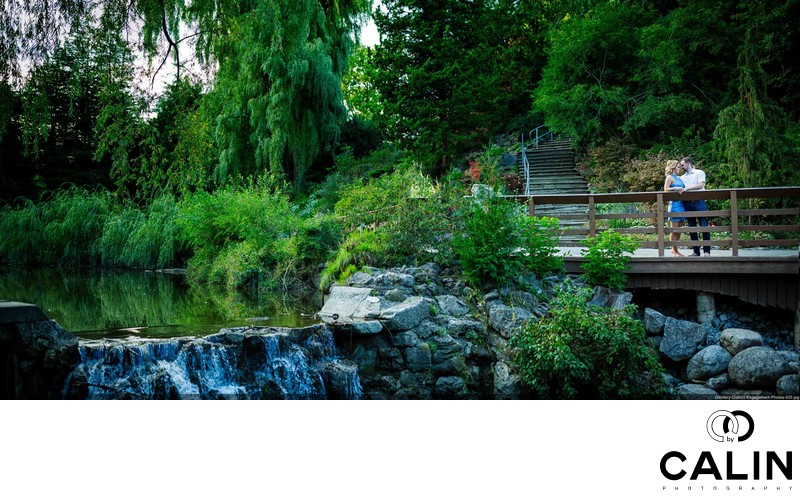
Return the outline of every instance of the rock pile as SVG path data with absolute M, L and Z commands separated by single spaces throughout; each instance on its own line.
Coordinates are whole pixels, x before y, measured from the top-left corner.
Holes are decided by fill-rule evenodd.
M 540 282 L 532 277 L 526 288 L 534 292 L 506 289 L 491 292 L 483 297 L 460 281 L 447 275 L 436 264 L 388 269 L 365 268 L 351 276 L 344 285 L 335 285 L 318 315 L 336 330 L 337 347 L 358 364 L 366 399 L 516 399 L 526 394 L 510 366 L 507 342 L 527 321 L 543 316 L 547 310 L 541 299 L 556 283 L 556 278 Z
M 687 399 L 752 398 L 797 397 L 800 380 L 800 353 L 794 351 L 778 350 L 766 345 L 761 333 L 741 328 L 727 328 L 718 333 L 711 327 L 666 316 L 648 307 L 644 314 L 644 323 L 651 344 L 658 349 L 664 361 L 679 376 L 668 379 L 675 387 L 679 398 Z

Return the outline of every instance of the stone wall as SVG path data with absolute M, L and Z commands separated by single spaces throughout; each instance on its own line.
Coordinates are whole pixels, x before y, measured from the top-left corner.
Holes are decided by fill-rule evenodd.
M 334 285 L 319 315 L 335 328 L 338 350 L 359 364 L 365 399 L 515 399 L 528 397 L 530 393 L 521 385 L 511 366 L 508 339 L 529 320 L 540 318 L 548 311 L 542 300 L 559 280 L 555 278 L 541 282 L 530 276 L 525 287 L 533 292 L 509 289 L 494 290 L 483 296 L 432 263 L 418 267 L 406 267 L 383 270 L 368 268 L 351 276 L 345 285 Z

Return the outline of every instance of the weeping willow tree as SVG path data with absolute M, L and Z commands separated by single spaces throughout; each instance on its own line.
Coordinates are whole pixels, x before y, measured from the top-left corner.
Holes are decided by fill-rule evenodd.
M 215 112 L 207 117 L 216 124 L 216 138 L 220 155 L 215 174 L 218 183 L 225 183 L 235 178 L 252 176 L 266 172 L 279 181 L 292 181 L 296 187 L 302 187 L 307 172 L 318 155 L 333 143 L 346 116 L 341 87 L 341 80 L 360 25 L 371 9 L 372 0 L 105 0 L 6 0 L 0 7 L 0 73 L 6 79 L 19 76 L 20 59 L 33 66 L 60 45 L 60 39 L 73 23 L 88 16 L 97 19 L 114 18 L 114 36 L 140 45 L 150 61 L 151 71 L 158 72 L 170 59 L 179 79 L 186 60 L 194 57 L 218 71 L 211 98 L 216 104 L 207 107 Z M 114 129 L 110 117 L 102 122 L 105 129 Z M 113 157 L 128 158 L 124 151 L 115 150 Z M 193 45 L 195 54 L 186 52 Z M 126 163 L 119 170 L 130 170 Z
M 216 56 L 222 61 L 215 86 L 222 108 L 218 119 L 217 140 L 221 150 L 220 160 L 216 172 L 217 181 L 224 184 L 230 177 L 268 171 L 275 179 L 292 181 L 296 188 L 301 188 L 310 166 L 320 152 L 331 146 L 346 115 L 342 94 L 341 81 L 354 41 L 351 34 L 357 30 L 360 15 L 368 12 L 370 2 L 366 0 L 344 0 L 332 3 L 318 0 L 272 0 L 258 2 L 253 10 L 240 15 L 233 24 L 236 28 L 221 46 Z

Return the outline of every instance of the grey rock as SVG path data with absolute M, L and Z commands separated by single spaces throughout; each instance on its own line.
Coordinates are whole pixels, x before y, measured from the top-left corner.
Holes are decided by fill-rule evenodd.
M 651 347 L 656 350 L 659 350 L 660 346 L 664 339 L 663 336 L 650 336 L 646 338 L 646 343 Z
M 347 281 L 348 285 L 356 287 L 366 287 L 371 286 L 374 280 L 373 276 L 367 273 L 359 271 L 350 276 Z
M 412 347 L 405 349 L 405 364 L 407 369 L 413 372 L 421 372 L 430 370 L 432 366 L 431 357 L 431 352 L 430 348 L 426 343 L 422 343 L 420 346 Z
M 735 356 L 746 348 L 763 346 L 763 337 L 758 333 L 751 330 L 736 328 L 730 328 L 722 331 L 719 344 Z
M 588 303 L 589 305 L 593 305 L 616 309 L 622 309 L 632 301 L 632 293 L 628 292 L 620 292 L 612 291 L 607 288 L 598 286 L 599 287 L 595 287 L 595 295 Z
M 48 320 L 25 322 L 0 325 L 0 329 L 12 329 L 13 342 L 0 345 L 2 349 L 8 348 L 14 361 L 13 367 L 16 375 L 12 374 L 11 378 L 16 378 L 16 385 L 8 393 L 8 397 L 18 397 L 22 399 L 61 399 L 66 380 L 80 363 L 80 357 L 77 338 L 54 321 Z M 17 310 L 17 312 L 33 316 L 37 314 L 35 310 Z M 0 386 L 1 394 L 6 386 Z M 0 365 L 4 369 L 7 365 Z
M 489 321 L 489 325 L 503 337 L 507 339 L 516 334 L 523 325 L 535 316 L 531 312 L 523 308 L 512 308 L 498 301 L 491 301 L 486 303 L 486 310 Z
M 378 318 L 385 322 L 388 329 L 393 332 L 408 330 L 414 328 L 424 319 L 429 317 L 430 313 L 430 304 L 422 298 L 417 296 L 412 296 L 402 302 L 381 311 Z
M 358 344 L 353 350 L 349 357 L 359 365 L 361 369 L 372 370 L 376 367 L 377 363 L 378 352 L 375 348 L 369 347 L 363 344 Z
M 706 345 L 719 345 L 720 341 L 721 332 L 718 330 L 709 327 L 707 334 L 706 341 Z
M 748 348 L 733 357 L 729 365 L 728 373 L 733 384 L 744 389 L 756 389 L 760 388 L 773 389 L 778 379 L 785 375 L 792 373 L 788 361 L 779 353 L 767 347 L 757 346 Z
M 374 277 L 374 285 L 383 287 L 392 286 L 400 286 L 409 288 L 413 288 L 415 284 L 415 278 L 411 275 L 404 273 L 399 273 L 394 271 L 390 271 Z
M 418 336 L 414 333 L 410 331 L 406 331 L 394 335 L 394 342 L 395 346 L 402 347 L 413 347 L 419 345 L 421 341 Z
M 712 400 L 718 397 L 719 395 L 716 391 L 700 385 L 690 384 L 684 384 L 678 388 L 677 392 L 679 399 L 696 400 Z
M 540 304 L 539 299 L 534 294 L 524 291 L 514 290 L 509 293 L 508 303 L 515 307 L 521 307 L 535 314 L 537 313 L 537 309 Z
M 519 377 L 511 372 L 510 366 L 503 362 L 496 362 L 493 367 L 493 371 L 494 395 L 495 399 L 518 399 L 521 387 Z
M 429 343 L 432 347 L 431 357 L 433 365 L 434 364 L 442 363 L 463 352 L 463 345 L 450 336 L 448 335 L 435 335 L 430 339 Z
M 713 377 L 707 380 L 704 386 L 719 392 L 729 387 L 730 383 L 730 379 L 727 373 Z
M 786 375 L 777 380 L 776 391 L 779 396 L 800 396 L 800 374 L 789 374 L 791 375 Z
M 663 334 L 665 324 L 666 320 L 666 316 L 659 312 L 651 308 L 646 308 L 644 314 L 644 320 L 643 320 L 646 332 L 649 336 L 654 336 Z
M 433 335 L 437 334 L 441 326 L 431 322 L 428 318 L 422 321 L 416 326 L 409 330 L 416 334 L 421 340 L 425 340 L 429 339 Z
M 337 327 L 335 328 L 344 332 L 351 332 L 358 335 L 373 335 L 378 334 L 383 330 L 383 326 L 381 322 L 374 320 L 369 320 L 367 321 L 354 322 L 335 326 Z
M 442 399 L 456 399 L 464 397 L 466 393 L 466 384 L 462 378 L 455 376 L 444 376 L 438 378 L 435 385 L 433 393 L 435 398 Z
M 698 350 L 705 341 L 707 332 L 706 327 L 695 323 L 676 319 L 669 317 L 665 320 L 664 339 L 659 348 L 661 354 L 673 361 L 681 361 L 690 359 Z
M 392 289 L 387 292 L 385 296 L 388 301 L 395 302 L 402 302 L 407 298 L 406 294 L 401 291 L 397 289 Z
M 441 325 L 447 329 L 449 335 L 456 337 L 465 337 L 469 335 L 473 335 L 482 336 L 485 332 L 484 325 L 480 322 L 475 320 L 449 317 L 447 317 L 445 322 Z
M 347 322 L 355 320 L 354 316 L 361 306 L 370 296 L 372 290 L 368 288 L 341 286 L 331 287 L 330 296 L 318 314 L 321 319 L 326 323 Z
M 450 295 L 440 295 L 435 297 L 435 298 L 442 313 L 455 317 L 460 317 L 466 315 L 470 310 L 466 303 L 457 297 Z
M 729 364 L 733 356 L 721 346 L 712 345 L 701 350 L 690 359 L 687 368 L 687 377 L 691 380 L 704 380 L 726 372 Z

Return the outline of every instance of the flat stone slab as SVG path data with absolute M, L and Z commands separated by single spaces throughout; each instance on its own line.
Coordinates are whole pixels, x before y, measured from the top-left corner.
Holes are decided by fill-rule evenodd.
M 31 304 L 12 301 L 0 301 L 0 324 L 22 323 L 49 320 L 49 318 L 38 306 Z
M 342 286 L 337 286 L 332 288 L 329 298 L 318 313 L 321 319 L 326 323 L 345 322 L 349 322 L 354 320 L 354 316 L 362 307 L 368 307 L 366 302 L 371 293 L 371 289 L 367 288 Z

